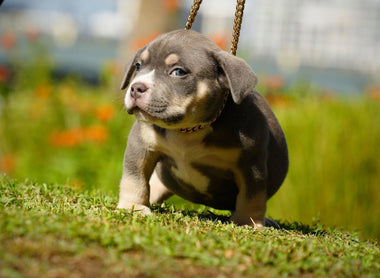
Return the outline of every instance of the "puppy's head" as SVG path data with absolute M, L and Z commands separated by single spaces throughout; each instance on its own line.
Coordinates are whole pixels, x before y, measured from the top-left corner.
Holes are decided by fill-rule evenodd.
M 210 123 L 215 118 L 223 104 L 225 93 L 229 90 L 235 103 L 239 104 L 253 89 L 257 82 L 256 76 L 245 61 L 222 50 L 208 38 L 195 32 L 181 30 L 163 34 L 152 42 L 139 50 L 127 65 L 127 70 L 121 85 L 122 90 L 127 89 L 125 97 L 125 105 L 128 113 L 134 114 L 138 120 L 152 123 L 164 128 L 181 128 Z

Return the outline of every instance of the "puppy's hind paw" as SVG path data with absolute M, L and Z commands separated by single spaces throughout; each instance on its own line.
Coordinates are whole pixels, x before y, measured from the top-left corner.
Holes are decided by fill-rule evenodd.
M 272 227 L 276 229 L 280 229 L 280 227 L 277 222 L 271 219 L 267 218 L 265 218 L 265 227 Z
M 255 220 L 251 217 L 239 214 L 235 212 L 231 214 L 230 220 L 233 222 L 238 225 L 242 226 L 246 225 L 251 226 L 256 229 L 256 228 L 260 228 L 264 227 L 264 221 L 260 219 L 255 219 Z

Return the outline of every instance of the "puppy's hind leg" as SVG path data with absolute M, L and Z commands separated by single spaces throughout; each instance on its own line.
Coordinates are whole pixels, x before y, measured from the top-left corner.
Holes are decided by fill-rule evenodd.
M 162 183 L 162 182 L 159 178 L 156 171 L 154 171 L 151 178 L 149 183 L 150 185 L 150 196 L 149 200 L 150 204 L 159 203 L 161 203 L 174 194 Z
M 265 191 L 258 192 L 250 198 L 246 197 L 246 193 L 242 190 L 239 193 L 237 197 L 236 206 L 236 210 L 232 214 L 230 218 L 233 222 L 239 225 L 248 225 L 259 228 L 264 227 L 265 225 L 266 200 Z
M 267 195 L 266 193 L 267 173 L 265 162 L 260 160 L 259 161 L 248 163 L 246 164 L 251 166 L 241 167 L 241 169 L 235 172 L 236 182 L 239 188 L 239 192 L 236 199 L 236 206 L 235 210 L 232 214 L 230 219 L 238 225 L 248 225 L 259 228 L 265 226 L 265 219 Z

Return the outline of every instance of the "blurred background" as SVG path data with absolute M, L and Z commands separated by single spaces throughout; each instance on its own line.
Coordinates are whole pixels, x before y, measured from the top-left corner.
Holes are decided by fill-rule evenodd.
M 271 217 L 285 221 L 301 221 L 307 224 L 320 223 L 357 231 L 362 237 L 380 239 L 380 204 L 379 200 L 380 170 L 380 6 L 380 0 L 249 0 L 246 4 L 237 55 L 246 60 L 259 77 L 258 89 L 270 102 L 284 129 L 289 144 L 290 170 L 284 185 L 268 204 L 268 213 Z M 39 182 L 64 183 L 79 189 L 95 189 L 117 196 L 118 184 L 121 175 L 123 154 L 128 133 L 134 117 L 126 115 L 123 106 L 123 93 L 118 90 L 125 63 L 135 51 L 152 40 L 161 33 L 184 28 L 193 0 L 5 0 L 0 7 L 0 172 L 20 180 L 28 179 Z M 223 49 L 229 51 L 236 0 L 204 0 L 192 28 L 210 37 Z M 189 204 L 177 198 L 170 200 L 178 206 L 194 208 Z

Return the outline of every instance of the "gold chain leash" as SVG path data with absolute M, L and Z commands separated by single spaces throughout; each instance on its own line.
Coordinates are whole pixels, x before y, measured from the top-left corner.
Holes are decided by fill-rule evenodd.
M 235 56 L 236 56 L 237 47 L 239 39 L 242 21 L 244 8 L 245 4 L 245 0 L 237 0 L 236 10 L 235 15 L 233 31 L 231 50 L 231 54 Z M 202 0 L 194 0 L 188 19 L 186 25 L 185 30 L 190 30 L 194 21 L 200 6 L 202 2 Z
M 232 55 L 236 56 L 237 47 L 239 39 L 242 21 L 244 8 L 245 4 L 245 0 L 237 0 L 237 4 L 236 8 L 234 24 L 233 31 L 232 43 L 231 48 L 231 53 Z
M 187 30 L 191 29 L 192 25 L 194 21 L 198 11 L 201 3 L 202 3 L 202 0 L 194 0 L 189 16 L 186 25 L 185 30 Z

